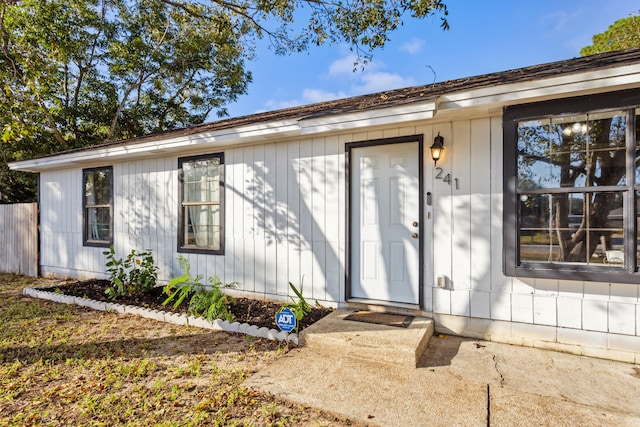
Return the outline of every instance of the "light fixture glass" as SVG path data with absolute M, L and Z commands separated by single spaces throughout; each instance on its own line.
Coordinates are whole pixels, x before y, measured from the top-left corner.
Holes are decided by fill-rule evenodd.
M 438 160 L 442 157 L 442 153 L 444 149 L 443 142 L 444 144 L 444 139 L 438 132 L 438 135 L 434 138 L 434 142 L 432 146 L 430 147 L 432 159 L 434 160 L 434 166 L 436 165 Z

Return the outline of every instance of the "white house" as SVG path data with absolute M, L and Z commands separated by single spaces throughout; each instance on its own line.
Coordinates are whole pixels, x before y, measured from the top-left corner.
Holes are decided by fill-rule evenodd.
M 163 281 L 179 274 L 176 258 L 181 254 L 190 261 L 193 272 L 239 282 L 242 296 L 279 300 L 286 298 L 289 281 L 302 287 L 309 300 L 340 307 L 382 306 L 433 317 L 439 331 L 468 336 L 640 363 L 640 259 L 638 255 L 640 179 L 640 49 L 583 58 L 230 119 L 10 164 L 11 169 L 40 173 L 40 206 L 41 274 L 77 278 L 106 277 L 103 249 L 113 244 L 119 257 L 132 250 L 152 249 Z M 444 148 L 435 164 L 431 148 L 441 142 Z

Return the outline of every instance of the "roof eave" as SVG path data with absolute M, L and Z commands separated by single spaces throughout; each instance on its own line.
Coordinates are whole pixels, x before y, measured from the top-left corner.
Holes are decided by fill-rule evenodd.
M 308 136 L 324 132 L 345 130 L 433 118 L 436 112 L 437 100 L 429 100 L 405 105 L 354 112 L 324 115 L 315 117 L 302 117 L 294 119 L 259 123 L 241 127 L 224 129 L 216 131 L 205 131 L 198 133 L 173 137 L 161 134 L 156 138 L 143 140 L 137 143 L 109 145 L 28 160 L 9 163 L 9 169 L 36 173 L 49 170 L 59 169 L 71 166 L 81 166 L 140 158 L 146 158 L 186 152 L 204 151 L 210 149 L 217 149 L 234 145 L 246 144 L 299 135 Z

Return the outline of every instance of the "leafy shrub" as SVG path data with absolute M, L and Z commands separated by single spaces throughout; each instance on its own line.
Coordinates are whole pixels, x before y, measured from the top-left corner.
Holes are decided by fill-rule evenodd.
M 111 284 L 105 291 L 109 298 L 114 299 L 121 297 L 150 292 L 156 286 L 158 268 L 155 264 L 151 251 L 145 251 L 137 253 L 134 248 L 124 261 L 122 258 L 116 258 L 115 254 L 114 247 L 110 246 L 109 250 L 103 252 L 107 259 L 106 267 L 109 274 L 109 280 Z
M 193 315 L 203 317 L 210 321 L 217 318 L 225 320 L 232 321 L 234 317 L 230 309 L 230 305 L 235 303 L 235 299 L 228 295 L 222 292 L 222 288 L 231 288 L 236 286 L 236 283 L 222 284 L 218 276 L 209 277 L 210 287 L 201 287 L 196 289 L 189 303 L 189 312 Z
M 188 311 L 191 315 L 203 317 L 210 321 L 217 318 L 225 320 L 232 321 L 234 317 L 230 309 L 230 305 L 235 303 L 235 299 L 230 296 L 225 294 L 221 289 L 237 287 L 237 282 L 226 284 L 222 284 L 217 275 L 209 278 L 210 285 L 208 286 L 201 282 L 203 277 L 199 275 L 192 277 L 190 271 L 190 265 L 187 259 L 179 255 L 178 261 L 182 274 L 169 282 L 162 290 L 167 296 L 162 305 L 166 305 L 173 301 L 173 307 L 176 308 L 184 301 L 189 298 L 189 306 Z
M 186 258 L 179 256 L 178 261 L 182 274 L 179 276 L 172 279 L 163 289 L 163 293 L 168 296 L 162 304 L 166 305 L 172 301 L 174 301 L 173 307 L 176 308 L 198 288 L 205 287 L 201 282 L 203 276 L 199 275 L 192 277 L 190 271 L 190 264 Z
M 289 308 L 294 314 L 297 321 L 296 326 L 296 332 L 298 332 L 298 326 L 303 318 L 307 315 L 311 313 L 312 309 L 310 305 L 306 301 L 302 293 L 303 285 L 303 281 L 302 279 L 300 290 L 298 290 L 292 282 L 288 282 L 290 287 L 297 297 L 297 300 L 291 296 L 288 297 L 293 301 L 283 305 L 279 308 L 278 313 L 282 311 L 285 308 Z

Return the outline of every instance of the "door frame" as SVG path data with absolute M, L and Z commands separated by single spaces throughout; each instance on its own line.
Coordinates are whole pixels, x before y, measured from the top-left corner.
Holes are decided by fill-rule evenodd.
M 425 228 L 424 223 L 424 141 L 424 136 L 420 134 L 413 135 L 369 140 L 347 143 L 345 145 L 347 167 L 345 180 L 346 190 L 346 237 L 345 296 L 347 302 L 353 298 L 352 294 L 351 271 L 353 263 L 352 260 L 352 248 L 351 246 L 353 225 L 352 220 L 352 190 L 351 180 L 353 175 L 352 152 L 353 148 L 363 148 L 375 146 L 414 142 L 418 144 L 419 207 L 418 217 L 419 221 L 418 232 L 419 236 L 418 249 L 418 266 L 419 270 L 418 281 L 418 307 L 424 310 L 424 232 Z M 390 301 L 388 305 L 393 306 L 407 306 L 403 303 L 395 303 Z

